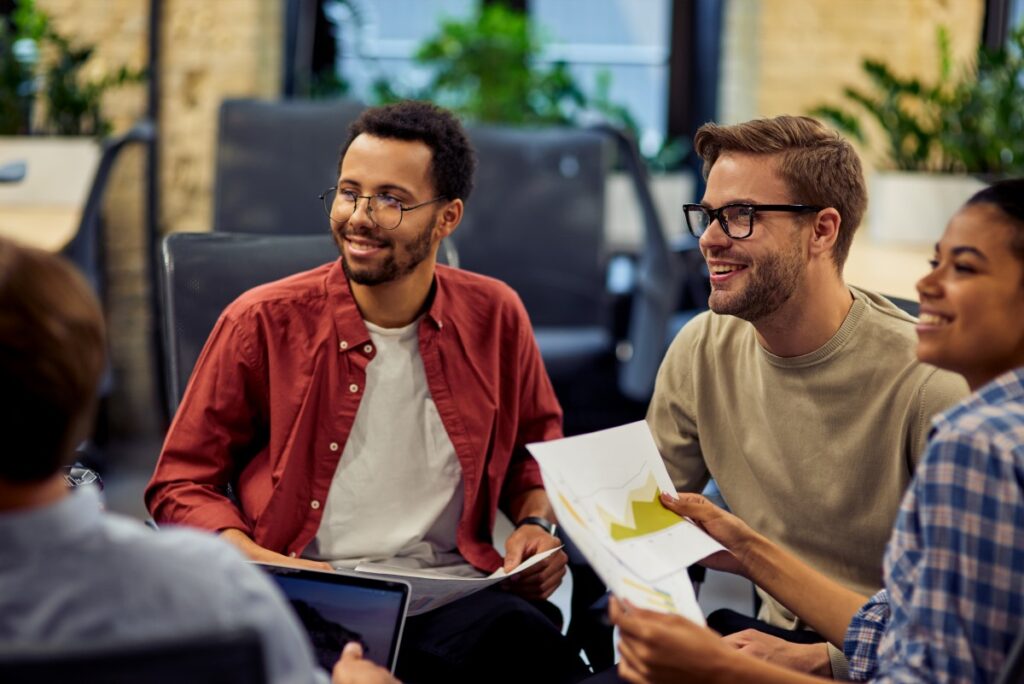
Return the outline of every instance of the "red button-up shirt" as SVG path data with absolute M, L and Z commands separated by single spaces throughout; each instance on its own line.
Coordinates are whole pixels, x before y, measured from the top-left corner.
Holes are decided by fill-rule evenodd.
M 364 392 L 367 367 L 376 353 L 339 261 L 248 291 L 224 311 L 202 351 L 146 492 L 146 503 L 156 522 L 184 524 L 216 531 L 235 527 L 249 534 L 257 544 L 280 553 L 300 555 L 318 532 L 325 500 Z M 538 467 L 525 449 L 525 444 L 561 437 L 561 411 L 540 357 L 526 312 L 516 294 L 503 283 L 473 273 L 437 266 L 433 301 L 418 327 L 419 346 L 429 390 L 461 464 L 465 497 L 456 540 L 460 553 L 474 566 L 491 572 L 502 564 L 491 538 L 496 509 L 529 489 L 542 486 Z M 237 502 L 228 498 L 229 483 Z

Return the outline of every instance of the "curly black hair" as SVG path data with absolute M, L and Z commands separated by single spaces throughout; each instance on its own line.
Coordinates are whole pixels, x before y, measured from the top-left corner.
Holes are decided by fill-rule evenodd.
M 354 139 L 363 133 L 380 138 L 424 142 L 432 151 L 431 177 L 437 194 L 448 199 L 467 199 L 473 189 L 473 178 L 476 165 L 476 155 L 460 122 L 454 114 L 431 103 L 418 101 L 405 101 L 394 104 L 366 109 L 350 126 L 348 138 L 341 150 L 339 160 L 339 171 L 346 152 Z

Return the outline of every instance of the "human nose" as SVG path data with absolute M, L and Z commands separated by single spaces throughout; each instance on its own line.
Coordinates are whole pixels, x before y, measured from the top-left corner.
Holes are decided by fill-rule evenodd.
M 699 244 L 702 250 L 706 252 L 711 248 L 719 248 L 726 247 L 731 243 L 731 239 L 726 232 L 720 221 L 718 216 L 712 215 L 709 223 L 699 239 Z
M 916 282 L 915 287 L 919 297 L 919 301 L 923 302 L 926 299 L 935 298 L 941 296 L 941 282 L 940 267 L 935 267 Z
M 370 198 L 365 196 L 359 196 L 357 195 L 353 201 L 353 205 L 351 214 L 349 218 L 350 223 L 364 223 L 374 224 L 372 214 L 372 210 L 370 206 Z

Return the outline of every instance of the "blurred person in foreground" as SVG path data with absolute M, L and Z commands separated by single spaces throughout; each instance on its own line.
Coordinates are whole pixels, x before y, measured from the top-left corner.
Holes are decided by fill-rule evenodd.
M 933 419 L 927 449 L 903 501 L 884 558 L 885 587 L 870 599 L 835 582 L 699 495 L 662 496 L 664 506 L 695 521 L 729 550 L 706 559 L 706 565 L 748 576 L 835 644 L 843 643 L 852 679 L 885 682 L 988 682 L 996 679 L 1016 638 L 1024 631 L 1024 349 L 1024 179 L 1002 181 L 975 194 L 951 220 L 936 247 L 931 272 L 917 283 L 921 306 L 916 353 L 921 360 L 962 375 L 974 394 Z M 796 682 L 811 678 L 745 655 L 708 630 L 682 618 L 649 612 L 614 600 L 609 612 L 621 632 L 619 675 L 630 682 Z
M 879 564 L 901 499 L 925 446 L 930 417 L 968 393 L 962 379 L 915 359 L 914 319 L 881 295 L 845 283 L 842 271 L 868 199 L 860 160 L 849 142 L 817 121 L 804 117 L 782 116 L 727 126 L 707 124 L 698 129 L 693 146 L 704 162 L 707 189 L 700 204 L 685 205 L 685 217 L 707 263 L 711 288 L 709 307 L 680 331 L 663 360 L 646 419 L 677 490 L 699 492 L 712 477 L 730 510 L 763 535 L 853 591 L 871 595 L 883 585 Z M 844 679 L 847 664 L 838 645 L 827 644 L 760 586 L 763 603 L 756 620 L 725 609 L 708 615 L 708 624 L 745 650 L 808 671 Z
M 435 263 L 439 244 L 459 226 L 473 183 L 476 156 L 462 126 L 452 113 L 425 102 L 403 102 L 365 110 L 352 125 L 342 149 L 335 186 L 324 194 L 329 224 L 341 257 L 318 268 L 252 289 L 228 306 L 216 324 L 195 367 L 145 497 L 157 523 L 172 522 L 217 531 L 255 560 L 322 569 L 351 569 L 367 561 L 476 578 L 562 545 L 552 531 L 553 514 L 537 467 L 525 444 L 561 437 L 561 413 L 521 300 L 505 283 Z M 573 682 L 588 670 L 548 614 L 558 609 L 546 601 L 564 577 L 567 556 L 561 549 L 507 582 L 407 619 L 397 666 L 398 676 L 410 682 L 517 682 L 536 677 L 552 682 Z M 499 506 L 516 526 L 506 541 L 504 557 L 494 546 L 494 523 Z
M 62 648 L 141 644 L 208 632 L 212 629 L 255 628 L 259 633 L 270 683 L 327 682 L 327 674 L 317 667 L 306 635 L 271 580 L 241 557 L 232 546 L 210 535 L 184 529 L 153 532 L 138 521 L 103 512 L 96 488 L 68 489 L 62 468 L 73 461 L 76 446 L 87 436 L 93 422 L 98 385 L 105 361 L 105 334 L 101 309 L 84 278 L 65 259 L 0 238 L 0 430 L 6 438 L 0 461 L 0 641 L 7 649 L 48 647 L 58 655 Z M 334 671 L 338 684 L 386 684 L 393 681 L 385 670 L 362 661 L 354 649 Z

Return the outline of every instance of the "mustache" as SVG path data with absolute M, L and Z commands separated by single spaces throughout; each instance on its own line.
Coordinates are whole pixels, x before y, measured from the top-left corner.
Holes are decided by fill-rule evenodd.
M 352 228 L 346 225 L 342 225 L 336 230 L 340 238 L 352 237 L 361 238 L 373 241 L 388 247 L 393 246 L 393 240 L 389 237 L 385 236 L 382 230 L 378 229 L 376 230 L 369 228 Z

